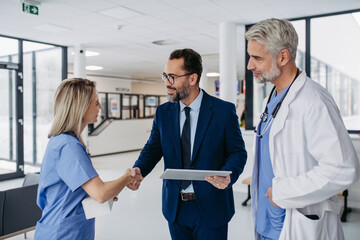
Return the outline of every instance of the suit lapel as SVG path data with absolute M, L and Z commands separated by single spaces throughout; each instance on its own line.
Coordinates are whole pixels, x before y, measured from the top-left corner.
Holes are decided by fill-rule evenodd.
M 171 133 L 173 141 L 174 147 L 175 145 L 176 156 L 178 160 L 181 164 L 182 166 L 181 155 L 181 148 L 180 135 L 179 116 L 179 104 L 178 102 L 174 104 L 173 105 L 169 112 L 168 119 L 171 128 L 169 130 Z
M 213 114 L 212 106 L 213 108 L 213 103 L 209 95 L 204 91 L 203 92 L 203 97 L 200 109 L 197 126 L 196 130 L 194 143 L 192 157 L 192 163 L 190 164 L 193 164 L 195 158 L 198 152 L 204 137 L 207 130 Z

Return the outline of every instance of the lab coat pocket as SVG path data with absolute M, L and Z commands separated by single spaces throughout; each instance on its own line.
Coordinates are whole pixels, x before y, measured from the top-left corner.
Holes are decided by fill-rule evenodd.
M 293 209 L 292 214 L 292 222 L 290 232 L 290 239 L 297 239 L 318 240 L 322 240 L 329 239 L 327 232 L 327 227 L 326 223 L 327 223 L 328 212 L 326 211 L 322 213 L 318 213 L 304 214 L 300 212 L 300 209 Z

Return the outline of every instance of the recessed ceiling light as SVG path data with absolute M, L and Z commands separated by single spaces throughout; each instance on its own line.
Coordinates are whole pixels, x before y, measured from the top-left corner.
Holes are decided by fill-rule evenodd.
M 86 57 L 96 56 L 100 55 L 100 53 L 91 51 L 86 51 L 85 54 Z
M 86 66 L 86 70 L 95 70 L 93 71 L 97 70 L 101 70 L 104 68 L 100 66 L 88 65 L 90 66 Z
M 98 13 L 115 18 L 120 19 L 124 19 L 132 17 L 137 17 L 145 14 L 136 11 L 132 9 L 124 7 L 115 7 L 117 8 L 106 9 L 108 10 L 99 11 Z
M 159 45 L 170 45 L 175 44 L 178 42 L 173 40 L 168 39 L 166 40 L 161 40 L 153 41 L 152 44 Z
M 215 72 L 210 72 L 206 73 L 206 76 L 209 77 L 218 77 L 221 75 L 219 73 Z

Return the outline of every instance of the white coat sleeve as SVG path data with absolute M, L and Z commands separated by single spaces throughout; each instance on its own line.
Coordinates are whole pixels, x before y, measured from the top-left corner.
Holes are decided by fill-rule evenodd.
M 355 150 L 335 103 L 322 99 L 307 108 L 306 114 L 304 118 L 304 131 L 306 142 L 304 151 L 308 151 L 309 155 L 313 159 L 304 159 L 304 161 L 316 161 L 315 167 L 308 171 L 297 176 L 277 177 L 273 179 L 273 201 L 282 208 L 300 208 L 323 201 L 333 196 L 346 189 L 359 179 L 359 164 Z M 292 138 L 296 141 L 296 135 Z

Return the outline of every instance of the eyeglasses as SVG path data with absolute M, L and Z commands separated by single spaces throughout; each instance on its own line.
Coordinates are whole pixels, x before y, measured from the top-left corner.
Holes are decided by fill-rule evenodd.
M 181 77 L 191 75 L 195 73 L 188 73 L 183 75 L 175 76 L 170 76 L 165 73 L 163 73 L 162 72 L 161 77 L 164 82 L 166 82 L 166 79 L 171 85 L 175 83 L 175 79 Z

